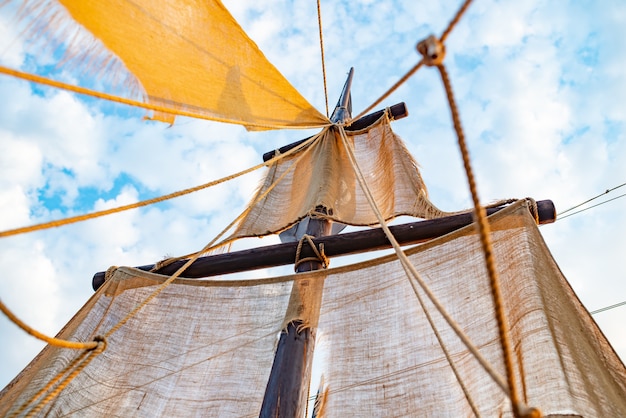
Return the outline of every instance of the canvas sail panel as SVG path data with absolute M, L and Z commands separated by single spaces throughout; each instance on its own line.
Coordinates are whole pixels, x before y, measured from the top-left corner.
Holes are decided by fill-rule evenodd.
M 57 35 L 64 43 L 71 34 L 70 56 L 85 62 L 85 66 L 99 65 L 93 71 L 109 80 L 131 79 L 131 84 L 139 85 L 150 104 L 185 111 L 211 119 L 247 125 L 252 128 L 307 127 L 323 126 L 329 123 L 325 117 L 312 107 L 267 59 L 219 1 L 177 0 L 158 1 L 136 0 L 58 0 L 66 10 L 62 10 L 55 2 L 32 1 L 26 6 L 34 9 L 24 19 L 29 20 L 38 15 L 41 20 L 34 27 L 47 26 L 46 35 Z M 77 27 L 76 22 L 88 30 L 99 42 L 94 40 L 84 32 L 73 33 L 69 29 Z M 124 68 L 129 74 L 108 74 Z M 123 66 L 110 65 L 114 60 L 122 60 Z M 156 118 L 169 119 L 167 114 L 156 114 Z M 135 91 L 128 85 L 133 96 Z
M 402 417 L 407 416 L 448 417 L 474 416 L 469 403 L 449 365 L 395 257 L 386 257 L 326 271 L 250 281 L 180 280 L 173 283 L 108 340 L 107 350 L 95 359 L 41 412 L 40 416 L 258 416 L 273 359 L 277 337 L 287 319 L 293 282 L 297 278 L 310 284 L 324 281 L 317 333 L 314 374 L 324 373 L 326 397 L 325 417 L 368 416 Z M 549 416 L 626 416 L 626 369 L 572 291 L 555 264 L 523 202 L 491 216 L 492 236 L 511 333 L 516 375 L 523 400 Z M 488 281 L 477 236 L 471 227 L 406 251 L 433 291 L 493 366 L 504 374 Z M 164 277 L 132 269 L 120 267 L 59 335 L 63 338 L 85 341 L 106 332 L 162 282 Z M 512 417 L 508 400 L 434 311 L 427 305 L 464 384 L 481 417 Z M 0 416 L 11 412 L 51 380 L 78 353 L 70 350 L 47 347 L 0 395 Z
M 169 286 L 134 318 L 108 339 L 107 350 L 95 359 L 41 412 L 40 416 L 188 417 L 193 416 L 237 417 L 258 415 L 273 359 L 275 344 L 283 323 L 291 289 L 291 282 L 244 282 L 240 284 L 193 281 L 181 281 Z M 121 267 L 115 274 L 63 330 L 60 335 L 71 340 L 88 340 L 107 331 L 149 294 L 162 282 L 163 277 Z M 0 417 L 14 410 L 43 386 L 79 353 L 74 350 L 47 347 L 20 376 L 0 394 Z
M 475 416 L 432 331 L 399 263 L 392 258 L 365 264 L 360 268 L 335 274 L 326 279 L 317 346 L 327 391 L 327 417 L 354 416 L 414 416 L 447 417 Z M 494 247 L 511 334 L 517 380 L 524 401 L 550 416 L 626 416 L 626 370 L 591 318 L 574 294 L 551 257 L 526 207 L 522 204 L 492 216 Z M 471 226 L 463 232 L 455 233 L 409 251 L 411 260 L 435 294 L 486 358 L 505 376 L 492 300 L 479 241 Z M 486 417 L 512 416 L 509 400 L 473 358 L 429 302 L 427 306 L 479 414 Z
M 258 204 L 254 206 L 233 235 L 237 237 L 266 235 L 284 230 L 303 218 L 316 212 L 317 206 L 327 208 L 327 213 L 324 217 L 340 223 L 351 225 L 373 225 L 378 222 L 358 182 L 339 133 L 340 127 L 332 127 L 325 130 L 309 148 L 284 158 L 271 166 L 253 202 L 270 191 Z M 448 215 L 429 202 L 426 186 L 420 175 L 417 164 L 401 140 L 392 130 L 388 117 L 384 116 L 371 126 L 361 131 L 353 132 L 346 131 L 349 140 L 353 145 L 356 158 L 384 218 L 389 219 L 402 215 L 408 215 L 428 219 Z M 286 173 L 285 178 L 277 184 L 273 184 Z

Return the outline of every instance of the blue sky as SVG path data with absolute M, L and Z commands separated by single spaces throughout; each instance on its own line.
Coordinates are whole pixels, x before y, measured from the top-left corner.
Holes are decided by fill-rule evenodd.
M 480 198 L 485 202 L 514 197 L 552 198 L 559 212 L 626 181 L 626 44 L 626 6 L 622 0 L 600 2 L 476 1 L 447 41 L 447 61 L 478 180 Z M 257 164 L 263 152 L 309 135 L 300 131 L 248 133 L 243 128 L 181 118 L 172 126 L 142 120 L 143 112 L 36 86 L 0 75 L 0 98 L 0 124 L 0 226 L 2 230 L 128 203 L 200 184 Z M 91 275 L 112 265 L 141 265 L 201 248 L 242 209 L 257 185 L 259 172 L 228 185 L 160 205 L 62 228 L 0 240 L 0 298 L 24 320 L 49 334 L 55 334 L 91 295 Z M 322 2 L 330 107 L 334 106 L 349 67 L 354 66 L 353 103 L 355 113 L 366 107 L 418 61 L 415 44 L 432 33 L 441 34 L 460 2 L 384 1 Z M 621 260 L 626 252 L 626 198 L 617 200 L 540 228 L 557 262 L 586 307 L 593 310 L 626 300 L 626 268 Z M 433 202 L 444 210 L 461 210 L 471 204 L 441 83 L 435 71 L 424 67 L 382 105 L 406 101 L 411 116 L 393 125 L 419 163 Z M 311 103 L 325 111 L 315 2 L 273 0 L 265 2 L 228 0 L 226 6 L 267 56 Z M 55 65 L 54 56 L 34 54 L 6 9 L 0 9 L 0 63 L 7 66 L 89 84 L 85 76 Z M 0 318 L 0 333 L 8 343 L 1 347 L 0 387 L 5 385 L 43 346 Z M 595 315 L 596 320 L 621 357 L 626 359 L 626 337 L 622 331 L 626 306 Z M 277 242 L 270 238 L 244 245 Z M 624 192 L 622 188 L 605 196 L 610 198 Z

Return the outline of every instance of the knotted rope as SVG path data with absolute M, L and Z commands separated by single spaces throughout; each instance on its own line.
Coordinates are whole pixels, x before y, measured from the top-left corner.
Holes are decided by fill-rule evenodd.
M 297 246 L 295 259 L 294 266 L 294 270 L 297 271 L 298 266 L 306 262 L 310 262 L 312 261 L 321 263 L 324 269 L 328 268 L 329 264 L 329 260 L 324 251 L 324 244 L 322 243 L 319 244 L 319 251 L 318 249 L 313 241 L 313 236 L 305 234 L 299 241 Z M 301 253 L 303 245 L 305 241 L 308 243 L 315 255 L 314 257 L 310 257 L 300 258 Z

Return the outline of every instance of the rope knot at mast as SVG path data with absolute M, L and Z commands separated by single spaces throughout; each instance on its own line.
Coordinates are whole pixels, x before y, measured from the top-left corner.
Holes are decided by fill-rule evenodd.
M 436 38 L 434 35 L 430 35 L 429 37 L 419 42 L 416 47 L 417 51 L 423 56 L 423 63 L 428 66 L 438 66 L 442 65 L 445 58 L 445 46 L 440 39 Z
M 324 244 L 322 243 L 319 244 L 319 250 L 315 245 L 313 241 L 313 236 L 305 234 L 299 241 L 297 246 L 295 259 L 294 266 L 295 271 L 297 271 L 298 266 L 303 263 L 313 261 L 320 262 L 325 270 L 329 265 L 329 260 L 324 251 Z M 306 257 L 301 259 L 300 257 L 304 241 L 308 243 L 315 255 L 315 257 Z

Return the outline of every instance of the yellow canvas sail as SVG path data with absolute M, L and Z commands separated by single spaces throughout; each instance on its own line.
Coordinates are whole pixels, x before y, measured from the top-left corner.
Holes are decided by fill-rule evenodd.
M 165 2 L 118 0 L 103 1 L 87 0 L 58 0 L 65 10 L 54 3 L 30 2 L 42 21 L 32 27 L 46 27 L 49 35 L 62 35 L 78 29 L 69 45 L 71 57 L 83 60 L 92 66 L 96 63 L 109 63 L 119 59 L 130 74 L 106 74 L 110 79 L 131 79 L 128 88 L 130 93 L 136 93 L 131 86 L 140 87 L 148 103 L 178 111 L 186 112 L 219 121 L 245 125 L 252 129 L 264 129 L 290 127 L 317 127 L 329 124 L 328 120 L 305 99 L 266 58 L 256 45 L 245 33 L 219 0 L 202 1 L 194 0 L 172 0 Z M 173 116 L 159 112 L 153 117 L 163 120 L 173 120 Z M 91 35 L 76 27 L 76 22 L 89 31 Z M 107 71 L 123 66 L 107 66 Z

